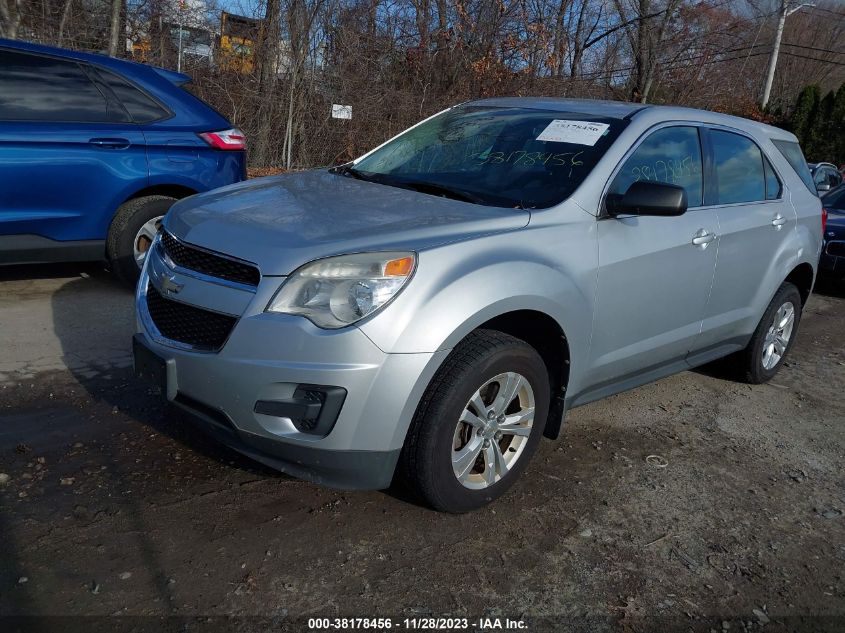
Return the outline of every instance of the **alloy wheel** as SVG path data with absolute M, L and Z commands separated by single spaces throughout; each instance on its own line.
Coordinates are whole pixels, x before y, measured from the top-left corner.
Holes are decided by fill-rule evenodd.
M 506 476 L 524 452 L 533 427 L 535 411 L 534 392 L 528 380 L 517 372 L 506 372 L 491 378 L 478 388 L 465 406 L 454 431 L 452 451 L 452 465 L 455 476 L 464 487 L 472 489 L 482 489 L 491 486 Z
M 155 237 L 159 230 L 163 216 L 158 216 L 151 219 L 144 224 L 137 233 L 133 242 L 133 255 L 136 263 L 139 269 L 143 266 L 148 251 Z
M 762 358 L 762 366 L 768 371 L 772 370 L 782 359 L 786 351 L 793 332 L 795 321 L 795 308 L 791 301 L 786 301 L 775 313 L 773 321 L 768 330 L 764 340 Z

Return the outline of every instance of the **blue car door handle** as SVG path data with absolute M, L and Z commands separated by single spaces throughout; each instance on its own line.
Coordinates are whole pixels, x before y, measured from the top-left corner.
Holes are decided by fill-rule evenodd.
M 130 145 L 130 140 L 123 138 L 94 138 L 89 140 L 89 144 L 102 148 L 109 149 L 127 149 Z

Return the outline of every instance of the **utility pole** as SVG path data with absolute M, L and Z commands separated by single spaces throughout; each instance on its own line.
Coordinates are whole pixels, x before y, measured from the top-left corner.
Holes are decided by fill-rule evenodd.
M 186 5 L 185 0 L 180 0 L 178 7 L 178 27 L 179 31 L 178 36 L 177 69 L 177 72 L 181 73 L 182 67 L 183 39 L 184 10 Z
M 805 3 L 792 7 L 792 0 L 781 0 L 781 6 L 779 20 L 774 44 L 770 60 L 765 84 L 761 104 L 762 109 L 765 110 L 768 104 L 778 59 L 785 22 L 787 17 L 804 7 L 814 7 L 814 4 Z

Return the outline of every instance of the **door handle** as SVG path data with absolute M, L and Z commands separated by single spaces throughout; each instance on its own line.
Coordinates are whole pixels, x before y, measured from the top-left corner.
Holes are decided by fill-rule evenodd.
M 782 216 L 779 212 L 772 221 L 771 224 L 778 230 L 780 230 L 782 226 L 787 223 L 787 219 Z
M 127 149 L 130 145 L 130 140 L 123 138 L 94 138 L 89 140 L 89 144 L 98 147 L 108 149 Z
M 692 239 L 691 243 L 696 246 L 704 248 L 717 237 L 715 233 L 711 233 L 702 228 L 698 230 Z

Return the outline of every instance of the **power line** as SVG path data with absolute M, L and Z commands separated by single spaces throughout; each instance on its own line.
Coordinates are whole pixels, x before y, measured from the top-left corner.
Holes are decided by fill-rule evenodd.
M 636 69 L 635 65 L 621 68 L 586 73 L 576 78 L 576 80 L 594 80 L 626 73 Z M 696 60 L 711 54 L 712 53 L 705 53 L 692 57 L 662 65 L 659 70 L 672 70 L 689 67 L 689 62 Z M 703 65 L 734 61 L 768 54 L 768 51 L 761 51 L 745 55 L 738 55 L 733 57 L 708 60 L 700 63 Z M 716 54 L 744 51 L 751 47 L 744 47 L 739 49 L 734 49 Z
M 661 66 L 658 70 L 669 71 L 689 67 L 689 63 L 701 58 L 713 55 L 719 55 L 749 51 L 749 54 L 707 60 L 699 63 L 702 65 L 706 65 L 747 59 L 770 54 L 770 50 L 760 50 L 752 52 L 754 48 L 759 48 L 763 44 L 759 45 L 740 47 L 717 52 L 702 53 L 691 57 L 677 60 Z M 609 78 L 631 72 L 636 69 L 635 65 L 615 69 L 601 70 L 585 73 L 575 79 L 582 81 L 588 81 Z M 845 66 L 844 62 L 833 61 L 786 51 L 782 51 L 784 55 L 801 58 L 822 63 L 840 66 Z M 799 45 L 790 45 L 800 48 L 812 49 L 814 47 L 806 47 Z
M 787 46 L 799 48 L 812 51 L 829 53 L 843 55 L 841 54 L 845 54 L 845 50 L 841 51 L 837 51 L 833 50 L 802 45 L 786 43 L 782 43 L 783 46 Z
M 845 12 L 838 12 L 830 10 L 825 8 L 812 6 L 808 6 L 807 9 L 811 11 L 823 12 L 831 14 L 841 18 L 845 18 Z
M 790 52 L 788 51 L 783 51 L 783 54 L 789 56 L 818 62 L 828 64 L 839 66 L 845 66 L 845 62 L 840 62 L 813 57 Z

